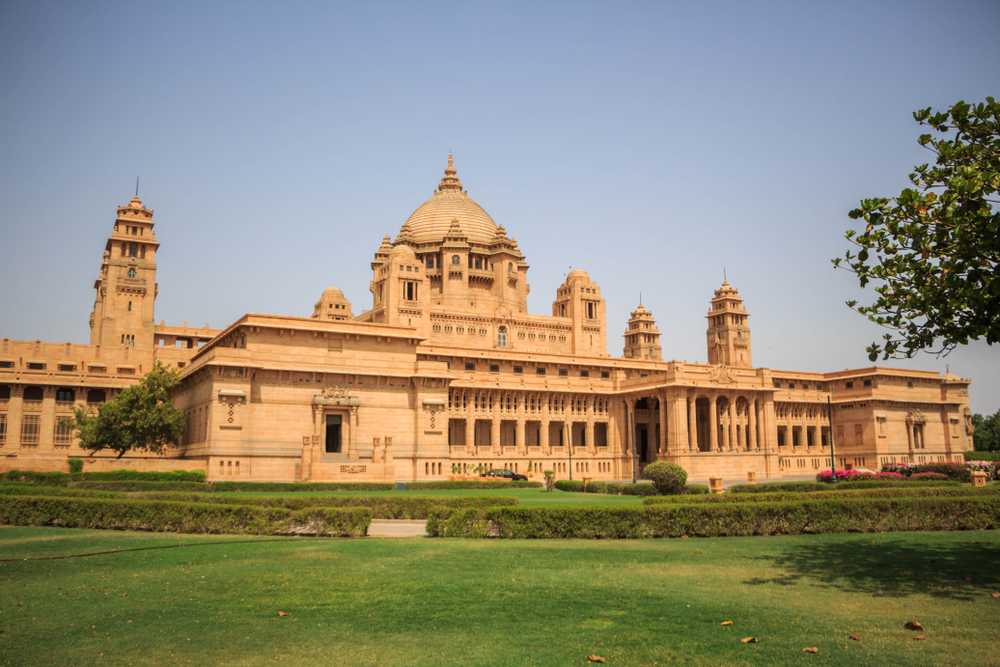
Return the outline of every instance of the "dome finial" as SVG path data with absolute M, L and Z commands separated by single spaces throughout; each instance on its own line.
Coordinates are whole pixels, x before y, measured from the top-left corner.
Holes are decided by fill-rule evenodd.
M 450 151 L 447 160 L 447 165 L 444 174 L 438 187 L 438 191 L 441 192 L 450 190 L 455 191 L 462 192 L 463 188 L 462 184 L 457 174 L 457 171 L 454 165 L 454 156 Z

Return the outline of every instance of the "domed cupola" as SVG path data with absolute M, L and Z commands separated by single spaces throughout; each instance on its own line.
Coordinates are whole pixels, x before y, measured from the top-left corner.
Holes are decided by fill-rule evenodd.
M 487 246 L 493 244 L 497 230 L 497 225 L 486 211 L 470 197 L 464 189 L 454 164 L 454 158 L 450 153 L 443 177 L 433 195 L 413 212 L 401 228 L 396 242 L 416 246 L 443 242 L 450 229 L 452 221 L 458 219 L 469 243 Z

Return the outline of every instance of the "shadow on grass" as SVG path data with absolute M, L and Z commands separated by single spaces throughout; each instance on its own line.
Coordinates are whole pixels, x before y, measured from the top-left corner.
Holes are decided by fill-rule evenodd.
M 743 582 L 750 585 L 772 584 L 793 585 L 807 578 L 813 583 L 848 592 L 860 592 L 876 596 L 899 597 L 920 593 L 942 598 L 969 600 L 1000 588 L 1000 545 L 987 541 L 935 544 L 917 539 L 883 540 L 860 539 L 840 542 L 797 543 L 778 555 L 759 557 L 785 573 L 775 577 L 751 579 Z

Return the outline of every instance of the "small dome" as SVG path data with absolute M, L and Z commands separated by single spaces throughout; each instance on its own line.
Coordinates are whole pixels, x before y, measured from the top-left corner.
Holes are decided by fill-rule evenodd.
M 338 288 L 332 286 L 325 289 L 322 294 L 321 299 L 326 300 L 335 299 L 342 300 L 346 299 L 342 291 Z
M 584 270 L 579 268 L 574 268 L 567 274 L 566 283 L 575 280 L 580 280 L 589 281 L 590 277 L 588 273 Z
M 416 260 L 415 252 L 408 246 L 403 244 L 394 246 L 390 253 L 390 257 L 395 258 L 399 258 L 409 260 Z
M 407 240 L 417 244 L 439 242 L 443 241 L 451 226 L 452 221 L 457 219 L 469 242 L 487 245 L 494 242 L 497 232 L 497 225 L 485 210 L 463 190 L 454 165 L 453 155 L 449 155 L 445 174 L 434 194 L 411 214 L 401 229 L 401 235 L 406 232 Z

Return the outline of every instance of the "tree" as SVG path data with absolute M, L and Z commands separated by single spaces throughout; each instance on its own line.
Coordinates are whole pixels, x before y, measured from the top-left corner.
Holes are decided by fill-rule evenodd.
M 978 451 L 996 451 L 1000 450 L 1000 409 L 992 415 L 983 416 L 979 414 L 973 415 L 972 419 L 974 428 L 973 438 L 974 440 L 974 449 Z
M 678 494 L 684 491 L 687 479 L 687 473 L 681 466 L 664 461 L 658 461 L 649 464 L 644 467 L 642 475 L 645 479 L 651 480 L 658 493 L 662 495 Z
M 75 412 L 75 425 L 79 434 L 81 447 L 94 453 L 104 448 L 117 452 L 118 459 L 133 449 L 158 454 L 163 452 L 168 445 L 179 443 L 184 431 L 184 416 L 170 401 L 170 392 L 178 380 L 177 372 L 166 368 L 157 362 L 152 370 L 141 379 L 139 383 L 125 389 L 112 399 L 101 405 L 96 415 L 79 408 Z
M 908 177 L 914 187 L 904 188 L 897 197 L 864 199 L 848 216 L 865 224 L 863 230 L 849 229 L 844 235 L 858 250 L 832 260 L 835 267 L 844 267 L 855 273 L 862 289 L 872 284 L 877 297 L 869 306 L 847 300 L 847 306 L 891 331 L 867 348 L 869 359 L 907 358 L 924 349 L 941 356 L 970 341 L 984 338 L 989 345 L 1000 340 L 1000 214 L 997 209 L 1000 197 L 1000 103 L 988 96 L 985 102 L 973 105 L 960 101 L 941 113 L 928 108 L 912 113 L 917 124 L 932 131 L 919 136 L 918 143 L 935 155 L 935 164 L 919 164 Z

